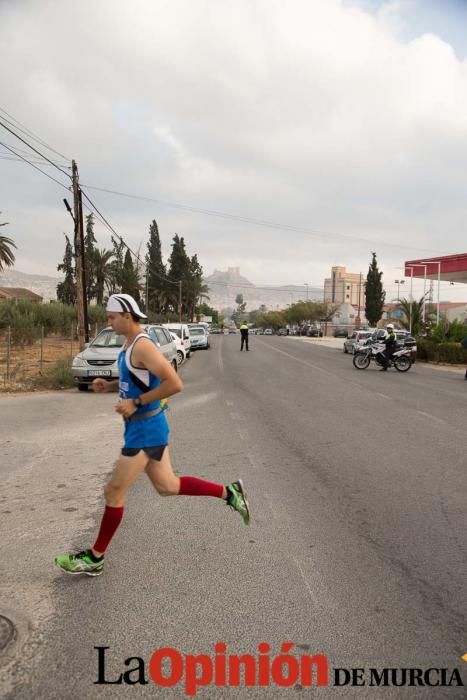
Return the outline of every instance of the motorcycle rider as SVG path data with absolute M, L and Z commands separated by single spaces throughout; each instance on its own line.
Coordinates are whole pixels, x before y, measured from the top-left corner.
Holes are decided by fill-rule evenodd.
M 380 341 L 386 345 L 385 351 L 381 353 L 382 360 L 383 362 L 383 366 L 380 371 L 387 371 L 388 367 L 390 364 L 393 355 L 397 347 L 397 342 L 393 323 L 386 324 L 386 332 L 384 338 Z

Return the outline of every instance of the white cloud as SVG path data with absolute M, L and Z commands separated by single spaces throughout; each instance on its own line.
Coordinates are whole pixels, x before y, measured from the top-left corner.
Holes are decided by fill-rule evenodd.
M 145 237 L 150 220 L 157 217 L 167 253 L 173 232 L 182 233 L 209 273 L 213 268 L 236 264 L 256 283 L 320 282 L 334 263 L 365 270 L 373 248 L 388 272 L 406 259 L 432 251 L 455 252 L 465 250 L 467 131 L 467 63 L 458 59 L 451 46 L 431 32 L 402 40 L 403 3 L 387 3 L 376 13 L 342 0 L 234 0 L 110 1 L 72 3 L 48 1 L 0 4 L 0 51 L 8 60 L 0 104 L 64 154 L 78 158 L 83 182 L 202 208 L 220 210 L 324 233 L 322 238 L 262 228 L 96 193 L 93 197 L 134 246 Z M 61 201 L 63 192 L 26 166 L 0 160 L 1 208 L 15 224 L 9 230 L 18 240 L 18 268 L 30 271 L 34 260 L 42 272 L 53 272 L 63 250 L 61 231 L 68 223 Z M 46 244 L 39 246 L 35 235 L 39 226 Z

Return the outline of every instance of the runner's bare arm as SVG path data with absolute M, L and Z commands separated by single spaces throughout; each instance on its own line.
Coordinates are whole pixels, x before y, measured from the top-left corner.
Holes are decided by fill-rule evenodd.
M 105 393 L 109 392 L 118 391 L 119 387 L 119 384 L 118 380 L 107 381 L 107 380 L 100 378 L 95 378 L 92 383 L 91 386 L 94 392 L 99 393 Z
M 161 382 L 160 386 L 151 391 L 141 395 L 141 401 L 143 405 L 171 396 L 183 390 L 183 383 L 171 365 L 157 348 L 151 340 L 142 337 L 135 345 L 132 355 L 132 362 L 134 366 L 146 369 L 160 378 Z

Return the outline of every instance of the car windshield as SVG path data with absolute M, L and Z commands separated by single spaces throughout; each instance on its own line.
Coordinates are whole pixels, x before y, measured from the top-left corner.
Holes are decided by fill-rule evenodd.
M 91 344 L 92 347 L 122 347 L 125 341 L 125 335 L 118 335 L 111 329 L 106 329 L 99 334 Z
M 169 326 L 169 331 L 172 333 L 176 334 L 180 339 L 181 337 L 181 329 L 177 328 L 170 328 Z
M 190 335 L 205 335 L 205 332 L 203 328 L 190 328 Z

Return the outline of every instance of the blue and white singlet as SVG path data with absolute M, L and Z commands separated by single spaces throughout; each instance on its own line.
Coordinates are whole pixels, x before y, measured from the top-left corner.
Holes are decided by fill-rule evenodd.
M 168 444 L 168 438 L 170 429 L 164 412 L 145 419 L 130 421 L 125 421 L 124 436 L 124 448 L 143 448 Z M 135 367 L 131 364 L 131 355 L 135 344 L 141 337 L 150 338 L 146 333 L 139 333 L 127 349 L 120 352 L 118 357 L 119 377 L 119 394 L 120 400 L 136 398 L 143 393 L 143 389 L 136 384 L 132 374 L 146 387 L 148 391 L 157 388 L 161 383 L 160 378 L 154 375 L 148 370 Z M 160 408 L 161 401 L 155 401 L 137 409 L 136 414 L 140 414 Z

